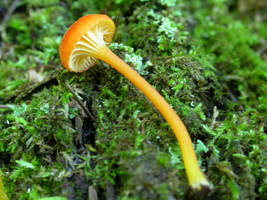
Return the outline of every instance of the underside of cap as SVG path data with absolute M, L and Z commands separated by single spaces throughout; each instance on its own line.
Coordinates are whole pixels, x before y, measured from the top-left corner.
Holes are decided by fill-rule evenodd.
M 60 53 L 61 61 L 64 67 L 69 70 L 75 72 L 81 72 L 85 71 L 94 65 L 98 60 L 98 49 L 104 45 L 107 46 L 111 43 L 113 35 L 115 31 L 115 26 L 112 20 L 108 16 L 104 15 L 88 15 L 81 18 L 72 25 L 65 34 L 62 40 L 60 47 Z

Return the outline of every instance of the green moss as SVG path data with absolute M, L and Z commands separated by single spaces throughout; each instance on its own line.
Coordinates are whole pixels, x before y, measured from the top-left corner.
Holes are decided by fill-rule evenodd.
M 267 178 L 266 131 L 267 94 L 266 53 L 265 47 L 267 28 L 263 14 L 267 9 L 259 3 L 254 7 L 243 1 L 238 3 L 231 1 L 146 1 L 115 1 L 114 6 L 108 1 L 33 1 L 23 0 L 18 4 L 14 13 L 1 24 L 2 29 L 0 85 L 0 104 L 8 105 L 10 109 L 0 110 L 0 167 L 5 189 L 10 199 L 36 199 L 44 197 L 66 197 L 72 199 L 88 199 L 88 186 L 94 187 L 98 194 L 99 199 L 107 199 L 114 196 L 118 199 L 183 199 L 188 185 L 179 147 L 170 127 L 156 109 L 142 93 L 120 74 L 108 65 L 100 61 L 87 72 L 78 74 L 69 72 L 61 67 L 58 50 L 61 38 L 68 26 L 84 14 L 93 13 L 108 13 L 115 22 L 119 10 L 116 35 L 111 49 L 135 69 L 156 89 L 161 93 L 183 120 L 188 129 L 195 147 L 201 167 L 214 186 L 210 199 L 266 199 Z M 96 119 L 93 123 L 66 85 L 66 81 Z M 5 14 L 12 2 L 6 1 L 0 3 Z

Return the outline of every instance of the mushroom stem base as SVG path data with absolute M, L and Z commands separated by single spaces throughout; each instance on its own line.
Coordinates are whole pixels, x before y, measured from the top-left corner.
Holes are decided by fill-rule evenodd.
M 199 200 L 206 199 L 206 198 L 210 193 L 212 190 L 212 186 L 209 184 L 204 184 L 206 185 L 201 185 L 201 189 L 200 190 L 191 186 L 191 185 L 189 186 L 186 192 L 185 197 L 186 200 Z

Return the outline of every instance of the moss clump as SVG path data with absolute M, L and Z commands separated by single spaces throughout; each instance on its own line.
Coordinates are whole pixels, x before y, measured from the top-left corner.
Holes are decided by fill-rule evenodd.
M 267 178 L 266 143 L 267 84 L 266 63 L 266 21 L 263 16 L 267 9 L 259 3 L 252 7 L 244 1 L 211 1 L 203 2 L 198 0 L 186 1 L 115 1 L 114 6 L 108 1 L 43 1 L 24 1 L 19 4 L 13 4 L 16 8 L 11 16 L 7 13 L 12 2 L 0 2 L 5 18 L 2 23 L 0 103 L 11 109 L 0 109 L 0 166 L 5 189 L 10 199 L 34 199 L 57 196 L 73 199 L 88 199 L 88 187 L 96 189 L 99 199 L 115 198 L 120 199 L 183 199 L 187 186 L 186 176 L 177 142 L 169 126 L 150 102 L 126 79 L 106 64 L 101 62 L 87 72 L 80 74 L 71 73 L 61 68 L 58 53 L 58 46 L 67 27 L 83 14 L 96 13 L 107 13 L 115 20 L 117 12 L 122 11 L 118 17 L 116 37 L 114 39 L 113 51 L 133 67 L 161 93 L 181 117 L 189 130 L 202 168 L 215 187 L 209 199 L 266 199 Z M 95 122 L 91 120 L 66 86 L 66 81 L 94 116 Z

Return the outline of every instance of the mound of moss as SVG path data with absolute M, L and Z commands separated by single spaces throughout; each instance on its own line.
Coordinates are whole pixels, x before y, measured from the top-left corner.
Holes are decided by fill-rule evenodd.
M 117 71 L 101 61 L 85 73 L 70 73 L 61 66 L 58 50 L 63 34 L 72 23 L 85 14 L 100 13 L 109 15 L 116 23 L 117 30 L 110 48 L 148 81 L 156 90 L 160 92 L 185 123 L 194 144 L 201 168 L 214 187 L 208 199 L 216 200 L 227 199 L 267 199 L 267 153 L 266 148 L 267 106 L 267 39 L 266 5 L 260 1 L 252 5 L 250 1 L 239 1 L 161 0 L 154 1 L 140 0 L 127 1 L 123 0 L 108 1 L 82 0 L 75 1 L 41 0 L 0 1 L 1 26 L 0 59 L 0 165 L 4 188 L 10 199 L 98 199 L 119 199 L 123 200 L 156 199 L 184 199 L 188 185 L 179 147 L 171 128 L 153 105 L 142 93 Z

